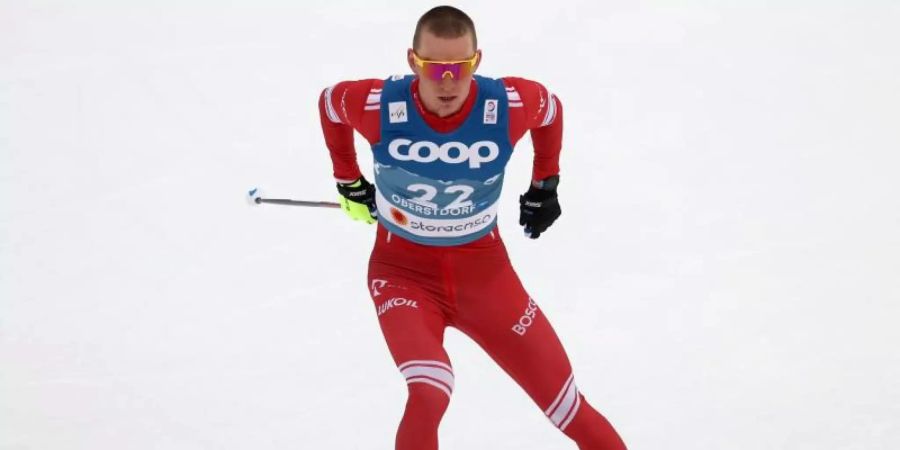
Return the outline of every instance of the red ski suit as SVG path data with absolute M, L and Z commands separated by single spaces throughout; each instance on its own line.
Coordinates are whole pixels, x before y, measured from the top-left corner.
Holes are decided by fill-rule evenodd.
M 620 450 L 626 447 L 608 421 L 588 404 L 575 384 L 570 362 L 553 328 L 534 300 L 527 294 L 512 267 L 498 230 L 472 243 L 448 247 L 421 245 L 392 234 L 379 224 L 369 264 L 368 286 L 386 343 L 408 386 L 409 396 L 396 438 L 396 450 L 433 450 L 438 448 L 437 430 L 454 388 L 453 367 L 443 345 L 444 328 L 453 326 L 474 340 L 522 387 L 553 423 L 584 450 Z M 353 140 L 353 129 L 359 132 L 374 146 L 380 139 L 380 96 L 382 80 L 344 81 L 325 90 L 319 98 L 320 117 L 337 181 L 349 182 L 360 177 Z M 532 179 L 538 180 L 557 174 L 562 132 L 562 105 L 539 83 L 519 78 L 504 78 L 509 100 L 509 135 L 513 145 L 530 129 L 535 151 Z M 465 120 L 473 105 L 477 86 L 475 82 L 461 111 L 445 119 L 426 112 L 418 98 L 416 81 L 411 87 L 417 108 L 430 127 L 439 132 L 451 131 Z

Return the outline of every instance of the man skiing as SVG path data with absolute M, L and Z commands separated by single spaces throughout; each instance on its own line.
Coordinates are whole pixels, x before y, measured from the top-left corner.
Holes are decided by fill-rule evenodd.
M 324 90 L 319 100 L 321 122 L 343 208 L 352 218 L 379 225 L 369 264 L 368 286 L 386 343 L 409 388 L 406 408 L 396 435 L 396 450 L 433 450 L 438 448 L 438 427 L 453 392 L 454 378 L 451 361 L 442 345 L 445 327 L 453 326 L 474 340 L 518 383 L 556 426 L 583 450 L 623 450 L 625 445 L 606 419 L 589 405 L 577 388 L 568 358 L 550 323 L 524 289 L 512 267 L 497 227 L 497 209 L 505 168 L 516 142 L 530 129 L 535 153 L 531 187 L 520 198 L 520 222 L 527 236 L 536 240 L 561 214 L 557 193 L 562 130 L 562 105 L 538 82 L 517 78 L 493 79 L 474 75 L 481 59 L 473 22 L 465 13 L 448 5 L 431 9 L 419 19 L 407 58 L 414 75 L 341 82 Z M 353 140 L 354 129 L 370 142 L 374 156 L 374 186 L 360 174 Z

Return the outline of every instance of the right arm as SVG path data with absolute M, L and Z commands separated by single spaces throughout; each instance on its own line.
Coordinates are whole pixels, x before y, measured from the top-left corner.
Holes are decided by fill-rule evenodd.
M 320 114 L 320 120 L 326 144 L 331 156 L 334 177 L 338 183 L 350 183 L 362 177 L 357 161 L 353 131 L 357 130 L 371 142 L 377 142 L 380 133 L 379 126 L 379 111 L 375 107 L 373 89 L 380 91 L 382 80 L 369 79 L 356 81 L 343 81 L 324 90 L 319 97 L 318 105 Z

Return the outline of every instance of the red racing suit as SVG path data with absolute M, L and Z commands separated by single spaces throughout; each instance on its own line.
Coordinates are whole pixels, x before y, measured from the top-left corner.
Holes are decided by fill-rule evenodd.
M 443 346 L 444 329 L 450 325 L 473 339 L 518 383 L 554 424 L 583 450 L 620 450 L 626 447 L 608 421 L 589 405 L 577 387 L 567 355 L 548 319 L 523 287 L 510 262 L 498 229 L 470 243 L 452 246 L 430 246 L 404 239 L 379 224 L 369 264 L 368 286 L 387 346 L 408 386 L 407 406 L 396 435 L 396 450 L 437 450 L 437 430 L 455 386 L 451 361 Z M 374 147 L 381 137 L 382 103 L 380 97 L 383 80 L 344 81 L 326 89 L 319 98 L 321 122 L 333 163 L 334 177 L 341 182 L 351 182 L 361 176 L 353 143 L 353 130 L 360 132 Z M 503 78 L 508 97 L 509 139 L 514 144 L 530 129 L 535 152 L 532 177 L 535 181 L 558 174 L 562 132 L 562 104 L 538 82 L 517 78 Z M 412 96 L 418 112 L 433 130 L 447 133 L 460 125 L 472 111 L 477 88 L 476 82 L 460 112 L 442 119 L 426 111 L 419 100 L 416 81 L 411 84 Z

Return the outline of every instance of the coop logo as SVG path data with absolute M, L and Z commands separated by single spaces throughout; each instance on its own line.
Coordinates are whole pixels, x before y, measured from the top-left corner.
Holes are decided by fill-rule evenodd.
M 408 307 L 418 309 L 418 306 L 416 301 L 400 297 L 395 297 L 386 301 L 377 307 L 377 315 L 380 316 L 386 313 L 392 309 L 396 307 Z
M 451 141 L 440 145 L 429 141 L 419 141 L 414 143 L 410 139 L 398 138 L 391 141 L 388 147 L 389 154 L 394 158 L 401 161 L 413 161 L 423 163 L 430 163 L 438 160 L 450 164 L 458 164 L 468 162 L 469 167 L 473 169 L 480 168 L 482 164 L 495 160 L 500 155 L 499 147 L 494 141 L 479 141 L 469 146 L 461 142 Z

